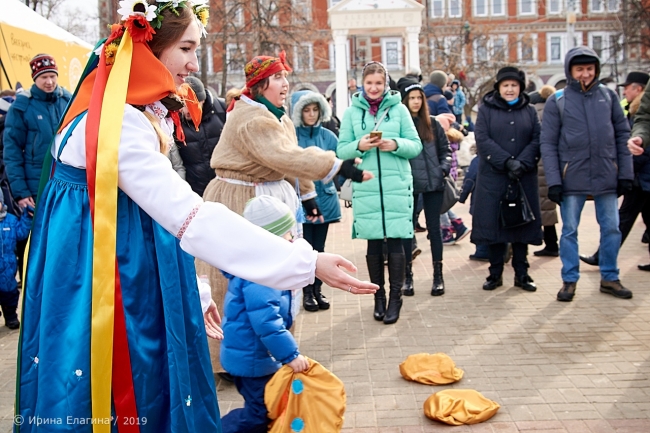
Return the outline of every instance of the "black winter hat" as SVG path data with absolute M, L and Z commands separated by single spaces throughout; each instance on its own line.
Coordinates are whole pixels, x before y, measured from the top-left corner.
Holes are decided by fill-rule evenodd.
M 600 63 L 598 58 L 597 57 L 590 55 L 582 54 L 574 57 L 570 60 L 569 68 L 574 65 L 578 65 L 593 64 L 597 65 Z
M 634 83 L 644 86 L 646 86 L 650 78 L 649 74 L 643 72 L 637 71 L 633 71 L 628 74 L 624 83 L 617 85 L 624 87 Z
M 409 77 L 403 77 L 398 80 L 397 85 L 399 91 L 402 99 L 403 101 L 409 93 L 414 90 L 423 90 L 422 86 L 416 79 Z
M 496 81 L 494 85 L 494 89 L 498 91 L 499 85 L 502 81 L 509 79 L 517 81 L 520 85 L 520 90 L 523 91 L 526 87 L 526 80 L 525 73 L 517 68 L 511 66 L 507 66 L 500 69 L 497 73 Z

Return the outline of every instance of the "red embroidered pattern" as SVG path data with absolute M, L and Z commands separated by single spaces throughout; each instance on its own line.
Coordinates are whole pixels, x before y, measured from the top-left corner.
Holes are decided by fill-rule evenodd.
M 182 238 L 189 225 L 198 212 L 202 204 L 203 203 L 198 203 L 192 210 L 186 219 L 176 236 L 179 240 Z

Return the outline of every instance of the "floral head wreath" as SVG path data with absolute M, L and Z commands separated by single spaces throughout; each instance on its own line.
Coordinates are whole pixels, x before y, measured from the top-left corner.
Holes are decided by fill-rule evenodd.
M 125 22 L 125 25 L 132 31 L 134 26 L 140 29 L 139 33 L 143 33 L 146 41 L 151 40 L 153 34 L 155 34 L 155 29 L 160 29 L 163 24 L 163 12 L 168 9 L 178 16 L 181 8 L 188 7 L 192 8 L 202 32 L 202 36 L 207 36 L 207 26 L 209 18 L 209 0 L 157 0 L 156 4 L 152 5 L 145 0 L 122 0 L 118 2 L 120 7 L 117 11 L 121 16 L 121 20 Z M 135 42 L 137 37 L 131 32 Z

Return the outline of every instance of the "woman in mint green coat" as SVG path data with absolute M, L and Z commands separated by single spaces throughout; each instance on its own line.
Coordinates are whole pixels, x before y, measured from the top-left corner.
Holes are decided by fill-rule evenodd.
M 354 218 L 352 232 L 353 238 L 368 239 L 368 247 L 366 259 L 371 281 L 381 287 L 375 294 L 374 318 L 388 324 L 396 323 L 402 305 L 401 292 L 405 275 L 405 257 L 401 239 L 413 237 L 413 192 L 411 168 L 408 160 L 417 156 L 422 151 L 422 145 L 408 109 L 401 102 L 400 93 L 389 91 L 387 71 L 381 63 L 369 62 L 362 71 L 363 86 L 362 91 L 353 95 L 351 107 L 346 110 L 341 124 L 337 154 L 340 159 L 361 158 L 360 169 L 372 172 L 375 178 L 363 183 L 353 183 L 353 208 Z M 388 260 L 390 297 L 387 308 L 384 284 L 384 268 L 383 245 L 385 239 L 388 247 Z M 370 135 L 377 124 L 382 137 Z

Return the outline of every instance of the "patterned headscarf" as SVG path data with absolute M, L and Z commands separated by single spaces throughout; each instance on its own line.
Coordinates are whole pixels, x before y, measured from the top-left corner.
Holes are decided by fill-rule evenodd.
M 286 62 L 286 54 L 284 50 L 279 53 L 279 58 L 267 56 L 256 56 L 251 61 L 246 64 L 244 69 L 246 78 L 246 86 L 249 90 L 256 84 L 265 78 L 266 78 L 284 70 L 288 72 L 292 72 L 291 67 Z
M 250 89 L 256 84 L 264 79 L 282 71 L 292 72 L 292 69 L 286 61 L 286 54 L 284 50 L 279 53 L 279 57 L 263 56 L 257 56 L 255 57 L 245 65 L 244 69 L 246 80 L 246 85 L 241 94 L 251 99 L 253 99 Z M 227 109 L 227 113 L 231 111 L 239 97 L 234 97 Z

